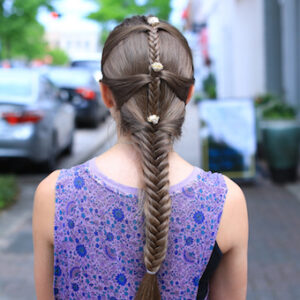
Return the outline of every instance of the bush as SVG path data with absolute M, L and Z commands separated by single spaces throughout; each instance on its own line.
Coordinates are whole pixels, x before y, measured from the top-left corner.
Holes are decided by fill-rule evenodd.
M 69 60 L 68 56 L 64 50 L 58 48 L 54 48 L 54 49 L 49 50 L 48 54 L 51 58 L 52 62 L 50 63 L 53 65 L 63 65 L 67 64 Z
M 258 107 L 267 105 L 274 104 L 280 101 L 278 96 L 270 93 L 265 93 L 267 94 L 262 94 L 257 96 L 255 99 L 255 107 Z
M 10 205 L 16 201 L 17 196 L 18 188 L 15 176 L 11 175 L 0 175 L 0 210 Z
M 280 103 L 280 102 L 275 104 L 269 108 L 263 111 L 263 118 L 267 120 L 292 120 L 296 118 L 296 110 L 292 107 L 284 103 Z

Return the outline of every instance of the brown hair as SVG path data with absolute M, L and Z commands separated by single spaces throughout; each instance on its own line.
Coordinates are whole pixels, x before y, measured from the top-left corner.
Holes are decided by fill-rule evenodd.
M 101 66 L 103 77 L 102 82 L 108 86 L 114 95 L 117 109 L 120 115 L 120 122 L 119 126 L 122 133 L 130 136 L 141 156 L 144 184 L 143 210 L 145 218 L 145 225 L 146 243 L 144 247 L 144 262 L 147 270 L 156 273 L 166 257 L 169 226 L 169 219 L 171 212 L 171 201 L 169 193 L 169 170 L 168 155 L 176 138 L 180 137 L 185 113 L 185 103 L 191 86 L 194 82 L 192 55 L 186 40 L 178 30 L 166 22 L 162 21 L 153 25 L 148 24 L 146 16 L 135 16 L 125 20 L 111 32 L 103 48 Z M 156 275 L 146 272 L 134 299 L 160 300 L 160 294 Z M 152 62 L 161 62 L 164 69 L 155 73 L 151 67 Z M 152 114 L 159 115 L 159 122 L 154 124 L 147 121 L 147 117 Z

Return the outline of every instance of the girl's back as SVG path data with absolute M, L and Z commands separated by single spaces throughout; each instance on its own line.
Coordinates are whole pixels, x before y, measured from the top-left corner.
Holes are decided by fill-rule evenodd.
M 141 280 L 144 274 L 143 247 L 145 243 L 144 224 L 144 219 L 138 203 L 138 189 L 118 182 L 108 177 L 99 169 L 98 165 L 102 161 L 95 157 L 85 163 L 66 170 L 61 170 L 56 185 L 56 201 L 54 246 L 55 268 L 54 286 L 57 299 L 80 299 L 84 298 L 101 299 L 133 299 L 137 291 Z M 170 193 L 172 201 L 172 209 L 168 239 L 168 249 L 166 257 L 157 275 L 163 299 L 196 299 L 199 283 L 215 245 L 216 235 L 219 225 L 227 190 L 223 176 L 219 174 L 213 174 L 194 167 L 187 177 L 170 187 Z M 202 294 L 208 286 L 202 287 Z M 110 174 L 119 178 L 118 174 Z

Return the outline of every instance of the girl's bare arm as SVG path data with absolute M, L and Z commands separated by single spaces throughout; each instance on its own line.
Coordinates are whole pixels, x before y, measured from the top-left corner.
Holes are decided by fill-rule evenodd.
M 59 174 L 59 169 L 53 172 L 40 182 L 35 192 L 34 198 L 33 219 L 33 233 L 34 255 L 34 272 L 37 300 L 54 300 L 53 287 L 53 273 L 54 269 L 53 246 L 54 219 L 55 207 L 55 186 L 57 178 Z
M 230 178 L 225 177 L 228 191 L 217 237 L 218 244 L 221 250 L 224 254 L 220 263 L 210 282 L 210 287 L 209 300 L 228 300 L 241 300 L 246 299 L 247 285 L 247 261 L 248 239 L 248 218 L 246 201 L 243 193 L 239 186 L 229 179 Z

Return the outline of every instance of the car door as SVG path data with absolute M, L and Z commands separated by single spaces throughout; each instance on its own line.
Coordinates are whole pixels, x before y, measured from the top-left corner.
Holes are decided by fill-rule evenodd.
M 55 132 L 57 140 L 57 145 L 60 151 L 67 145 L 71 138 L 74 133 L 74 123 L 75 113 L 73 107 L 69 103 L 65 102 L 59 98 L 59 94 L 58 90 L 52 83 L 48 78 L 42 76 L 41 81 L 43 93 L 45 97 L 49 107 L 51 111 L 51 115 L 53 127 L 53 132 Z

